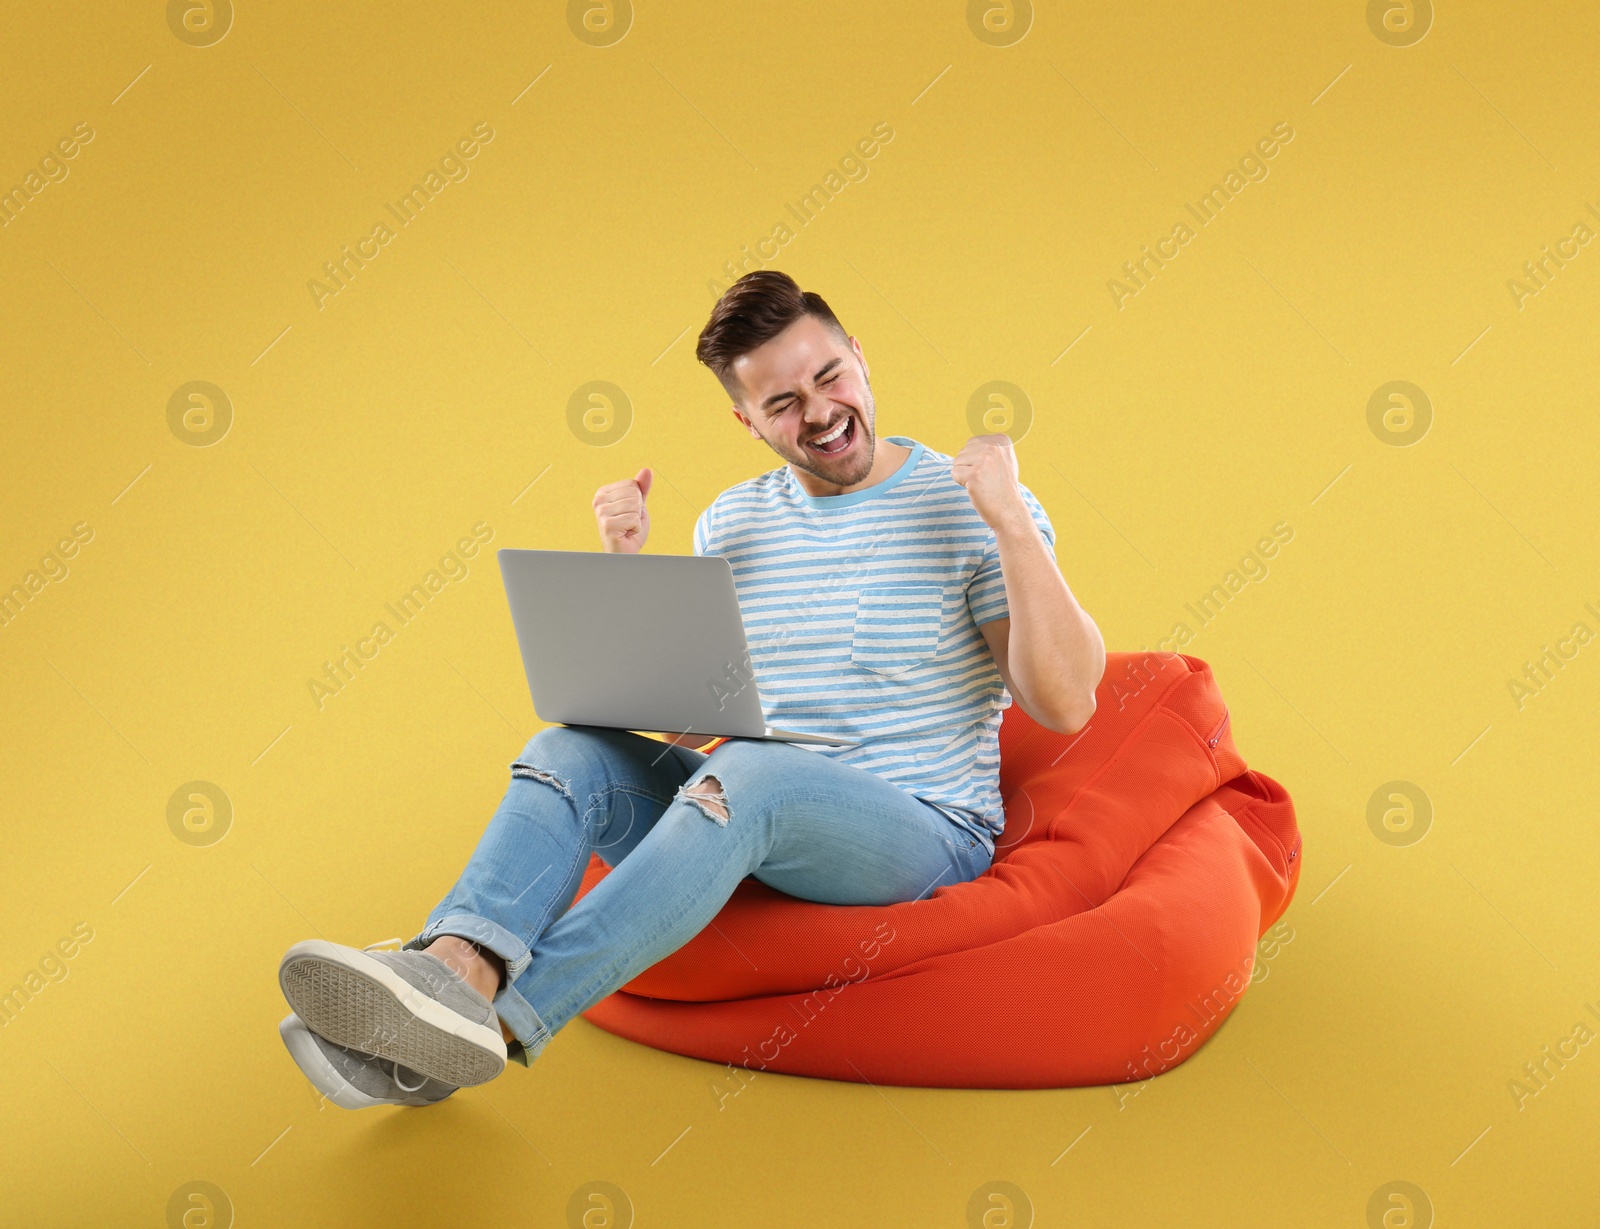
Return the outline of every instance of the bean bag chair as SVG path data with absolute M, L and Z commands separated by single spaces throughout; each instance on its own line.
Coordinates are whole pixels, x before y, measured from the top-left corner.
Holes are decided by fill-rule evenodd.
M 877 1084 L 973 1088 L 1054 1088 L 1145 1080 L 1190 1058 L 1231 1012 L 1250 983 L 1258 940 L 1286 909 L 1299 879 L 1300 839 L 1290 798 L 1272 778 L 1247 769 L 1235 745 L 1227 709 L 1206 662 L 1180 653 L 1109 653 L 1092 721 L 1072 737 L 1045 730 L 1014 705 L 1004 712 L 1000 734 L 1001 788 L 1008 820 L 991 869 L 973 881 L 939 887 L 928 899 L 885 906 L 838 906 L 798 900 L 748 877 L 701 934 L 583 1014 L 598 1027 L 649 1046 L 735 1067 Z M 579 887 L 581 897 L 609 871 L 596 855 Z

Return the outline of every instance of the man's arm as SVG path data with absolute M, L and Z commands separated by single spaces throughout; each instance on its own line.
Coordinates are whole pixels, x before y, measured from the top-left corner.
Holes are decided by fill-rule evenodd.
M 1044 727 L 1070 735 L 1085 726 L 1096 708 L 1095 693 L 1105 669 L 1105 645 L 1097 626 L 1072 595 L 1022 496 L 1010 439 L 1003 435 L 975 436 L 954 460 L 953 477 L 967 489 L 976 509 L 995 533 L 1010 617 L 979 625 L 1009 692 L 1028 715 Z

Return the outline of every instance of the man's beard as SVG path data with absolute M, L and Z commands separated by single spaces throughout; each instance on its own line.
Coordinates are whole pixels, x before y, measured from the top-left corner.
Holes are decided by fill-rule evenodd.
M 789 456 L 775 448 L 789 463 L 823 481 L 842 487 L 851 487 L 864 480 L 871 471 L 875 452 L 875 406 L 868 382 L 860 411 L 851 410 L 846 413 L 855 417 L 854 430 L 860 437 L 849 451 L 853 456 L 846 471 L 829 465 L 828 458 L 815 455 L 802 443 L 799 447 L 799 455 Z M 829 427 L 808 437 L 826 433 Z M 843 420 L 842 416 L 831 425 L 836 426 Z

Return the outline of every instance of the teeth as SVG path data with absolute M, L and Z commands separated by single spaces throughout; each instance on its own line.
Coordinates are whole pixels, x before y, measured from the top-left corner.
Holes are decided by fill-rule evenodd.
M 830 443 L 842 434 L 849 422 L 850 417 L 846 416 L 837 427 L 825 435 L 814 438 L 809 442 L 813 445 L 820 445 Z

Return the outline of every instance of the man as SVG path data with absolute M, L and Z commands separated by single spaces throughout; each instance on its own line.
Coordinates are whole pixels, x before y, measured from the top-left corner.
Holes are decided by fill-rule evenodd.
M 293 1009 L 280 1032 L 311 1081 L 339 1105 L 428 1104 L 500 1073 L 508 1056 L 527 1064 L 565 1023 L 687 942 L 710 922 L 747 874 L 793 896 L 827 903 L 882 904 L 926 898 L 938 884 L 968 881 L 988 869 L 1005 820 L 997 785 L 1000 711 L 1014 698 L 1037 723 L 1070 735 L 1090 720 L 1106 654 L 1099 630 L 1068 590 L 1051 553 L 1055 534 L 1041 505 L 1021 483 L 1009 438 L 976 436 L 953 459 L 902 436 L 878 437 L 866 357 L 823 300 L 781 273 L 764 269 L 741 278 L 718 300 L 696 350 L 731 398 L 734 419 L 787 463 L 721 494 L 695 524 L 694 551 L 729 559 L 769 724 L 856 740 L 856 746 L 821 749 L 749 739 L 726 740 L 706 755 L 702 738 L 653 739 L 614 729 L 557 726 L 539 732 L 512 766 L 510 786 L 459 881 L 402 951 L 362 951 L 318 940 L 299 943 L 283 958 L 279 980 Z M 651 469 L 598 490 L 593 503 L 604 550 L 634 553 L 646 546 Z M 572 903 L 592 850 L 614 869 L 579 902 Z

